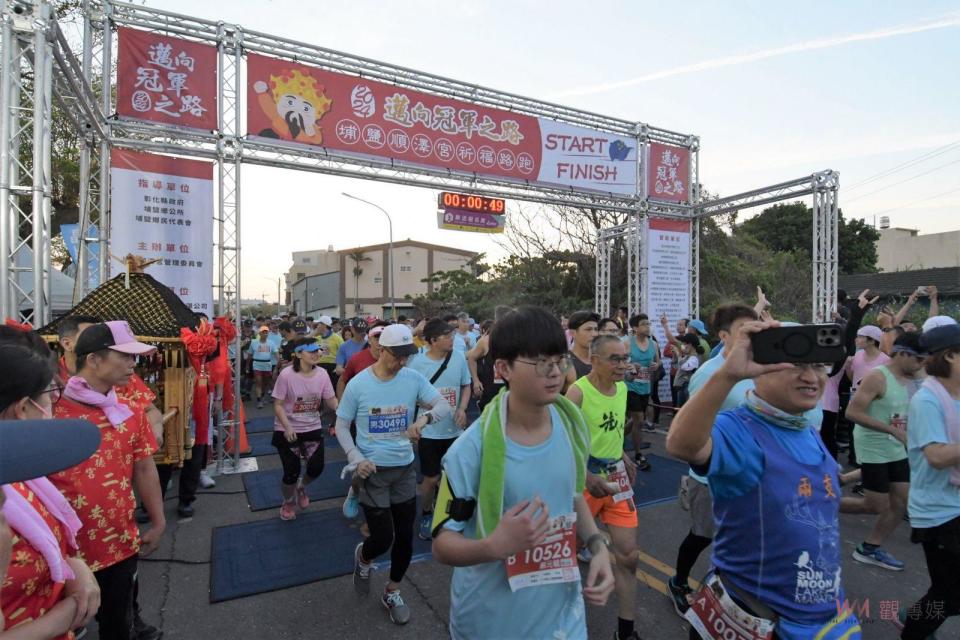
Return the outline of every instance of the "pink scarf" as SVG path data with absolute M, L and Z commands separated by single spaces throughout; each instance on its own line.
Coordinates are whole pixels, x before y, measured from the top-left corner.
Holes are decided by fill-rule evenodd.
M 75 575 L 63 556 L 57 538 L 39 512 L 17 491 L 11 485 L 4 485 L 2 489 L 6 497 L 2 512 L 12 528 L 31 546 L 43 555 L 49 568 L 52 580 L 57 583 L 74 579 Z M 46 508 L 63 526 L 66 531 L 70 548 L 77 549 L 76 534 L 81 526 L 81 522 L 67 500 L 46 477 L 42 477 L 24 482 Z
M 927 376 L 922 386 L 932 393 L 940 405 L 945 417 L 945 430 L 950 444 L 960 444 L 960 411 L 957 410 L 956 403 L 953 398 L 941 382 L 934 376 Z M 950 483 L 955 486 L 960 486 L 960 465 L 954 465 L 950 471 Z
M 100 393 L 91 388 L 86 380 L 79 376 L 73 376 L 68 381 L 63 394 L 67 397 L 78 402 L 96 407 L 102 410 L 111 424 L 116 427 L 132 416 L 133 412 L 129 407 L 119 402 L 115 389 L 111 387 L 106 395 Z

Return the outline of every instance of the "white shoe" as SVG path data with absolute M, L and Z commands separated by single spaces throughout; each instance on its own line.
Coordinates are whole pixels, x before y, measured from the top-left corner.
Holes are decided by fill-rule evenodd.
M 206 470 L 202 470 L 200 474 L 199 483 L 202 488 L 207 489 L 215 487 L 216 483 L 214 479 L 210 477 Z

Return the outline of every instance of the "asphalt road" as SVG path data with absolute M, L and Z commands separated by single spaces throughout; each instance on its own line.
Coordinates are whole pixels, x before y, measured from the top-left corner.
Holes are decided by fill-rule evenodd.
M 140 563 L 140 600 L 145 620 L 163 629 L 167 640 L 222 639 L 239 640 L 362 639 L 447 638 L 450 569 L 428 559 L 411 566 L 401 592 L 412 611 L 411 623 L 401 628 L 393 625 L 375 595 L 386 580 L 385 572 L 374 573 L 370 596 L 364 599 L 354 594 L 351 575 L 216 604 L 209 604 L 210 564 L 184 564 L 162 561 L 170 558 L 204 563 L 210 559 L 211 532 L 214 527 L 278 517 L 277 510 L 250 512 L 244 493 L 226 494 L 200 494 L 194 519 L 177 522 L 176 500 L 167 500 L 168 529 L 152 561 Z M 910 543 L 907 522 L 897 529 L 886 547 L 907 565 L 900 574 L 853 562 L 851 552 L 870 530 L 870 517 L 841 516 L 841 536 L 845 559 L 843 577 L 848 598 L 856 599 L 861 607 L 869 602 L 869 616 L 862 616 L 865 638 L 892 639 L 900 637 L 896 627 L 886 618 L 893 601 L 907 607 L 924 593 L 929 584 L 921 548 Z M 666 581 L 672 573 L 678 545 L 689 529 L 688 516 L 675 501 L 641 509 L 638 536 L 640 551 L 636 616 L 638 630 L 645 640 L 685 640 L 688 636 L 687 625 L 675 613 L 666 594 Z M 589 638 L 613 638 L 618 613 L 614 596 L 604 609 L 588 607 Z M 241 479 L 236 475 L 218 477 L 216 491 L 242 491 Z M 960 638 L 960 618 L 950 619 L 937 634 L 941 640 Z M 664 434 L 651 434 L 652 452 L 663 455 Z M 709 552 L 705 552 L 691 574 L 700 577 L 708 568 Z M 340 499 L 311 504 L 310 511 L 340 507 Z M 260 469 L 279 466 L 277 455 L 258 458 Z M 339 449 L 328 448 L 328 462 L 343 456 Z M 96 624 L 91 623 L 88 638 L 97 639 Z M 267 415 L 267 411 L 250 410 L 249 415 Z

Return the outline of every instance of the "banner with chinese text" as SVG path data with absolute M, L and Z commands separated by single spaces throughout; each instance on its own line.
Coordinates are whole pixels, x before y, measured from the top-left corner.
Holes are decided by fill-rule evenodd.
M 651 320 L 651 329 L 663 350 L 667 345 L 665 334 L 661 325 L 660 318 L 665 315 L 673 332 L 678 319 L 690 317 L 690 260 L 691 256 L 690 235 L 690 221 L 650 217 L 646 225 L 647 275 L 646 290 L 644 294 L 644 308 Z M 661 402 L 665 404 L 671 399 L 669 368 L 669 359 L 663 359 L 668 374 L 660 381 L 659 394 Z
M 121 116 L 213 131 L 218 128 L 217 89 L 217 52 L 215 47 L 178 38 L 121 27 L 118 31 L 117 113 Z
M 158 259 L 156 263 L 146 268 L 146 272 L 171 289 L 192 310 L 213 314 L 213 164 L 207 162 L 118 149 L 111 152 L 111 182 L 110 253 L 120 259 L 130 253 L 149 260 Z
M 634 139 L 411 90 L 392 85 L 251 53 L 247 55 L 247 132 L 252 136 L 323 147 L 348 155 L 375 158 L 445 170 L 473 173 L 512 180 L 563 186 L 578 189 L 629 195 L 636 194 L 638 153 Z
M 691 153 L 689 149 L 655 142 L 650 142 L 648 151 L 647 178 L 648 197 L 653 199 L 677 203 L 685 203 L 690 201 L 690 161 Z

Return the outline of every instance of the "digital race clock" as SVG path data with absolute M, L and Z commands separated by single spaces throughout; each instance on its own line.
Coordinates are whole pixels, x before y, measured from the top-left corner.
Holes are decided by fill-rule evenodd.
M 438 199 L 438 207 L 441 209 L 458 209 L 456 210 L 479 212 L 500 215 L 505 212 L 505 200 L 500 198 L 493 198 L 489 197 L 448 192 L 440 192 Z

